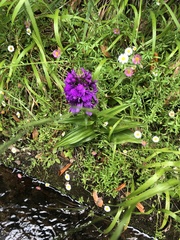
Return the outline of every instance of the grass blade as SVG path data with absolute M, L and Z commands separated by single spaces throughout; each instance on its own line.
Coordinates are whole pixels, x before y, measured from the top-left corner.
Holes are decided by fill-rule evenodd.
M 173 12 L 169 6 L 164 2 L 163 2 L 166 7 L 168 10 L 177 28 L 177 30 L 180 30 L 180 25 L 179 20 L 178 20 Z
M 54 15 L 54 32 L 56 41 L 61 50 L 62 51 L 63 51 L 63 47 L 61 42 L 59 30 L 59 9 L 56 9 Z
M 25 0 L 20 0 L 14 9 L 11 19 L 13 25 L 15 19 L 17 16 L 24 3 L 27 1 Z M 10 7 L 11 8 L 13 4 L 14 6 L 15 2 L 15 0 Z

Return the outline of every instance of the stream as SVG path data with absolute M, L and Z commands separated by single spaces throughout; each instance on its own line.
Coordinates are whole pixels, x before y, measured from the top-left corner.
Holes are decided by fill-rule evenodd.
M 36 179 L 25 175 L 19 169 L 13 169 L 0 165 L 0 240 L 51 240 L 55 239 L 76 240 L 85 239 L 89 240 L 93 239 L 103 240 L 110 239 L 109 236 L 102 234 L 102 231 L 108 227 L 111 221 L 110 217 L 103 218 L 107 214 L 97 210 L 85 204 L 82 204 L 52 187 L 47 184 Z M 120 240 L 138 240 L 155 239 L 155 238 L 143 232 L 138 229 L 138 224 L 133 226 L 129 226 L 127 230 L 121 235 Z M 141 222 L 146 226 L 148 222 L 150 230 L 153 223 L 149 220 L 145 219 Z M 175 234 L 170 240 L 179 240 L 179 236 Z M 98 218 L 102 219 L 99 221 L 93 221 Z

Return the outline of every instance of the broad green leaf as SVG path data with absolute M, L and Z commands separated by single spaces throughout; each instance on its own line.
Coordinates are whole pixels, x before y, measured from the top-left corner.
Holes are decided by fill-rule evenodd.
M 135 138 L 133 133 L 129 130 L 126 130 L 121 132 L 115 133 L 111 136 L 111 137 L 109 141 L 116 144 L 122 144 L 130 142 L 131 143 L 141 143 L 142 141 L 142 139 L 137 139 Z
M 19 0 L 19 1 L 15 8 L 14 9 L 11 19 L 13 25 L 15 19 L 17 16 L 20 10 L 25 2 L 29 0 Z M 14 2 L 11 4 L 14 5 Z
M 148 189 L 150 187 L 155 183 L 156 183 L 159 178 L 165 173 L 165 169 L 161 169 L 157 171 L 156 171 L 154 175 L 150 178 L 136 190 L 129 195 L 128 197 L 130 197 L 130 198 L 134 196 L 136 196 L 141 193 Z
M 152 20 L 152 52 L 154 55 L 156 43 L 156 19 L 155 15 L 153 11 L 150 11 L 150 15 Z
M 174 13 L 170 7 L 164 2 L 162 3 L 165 5 L 169 12 L 173 20 L 176 25 L 177 29 L 180 30 L 180 25 L 179 21 Z
M 165 192 L 179 185 L 179 180 L 175 179 L 170 179 L 164 183 L 158 184 L 142 193 L 134 196 L 134 192 L 128 196 L 128 200 L 127 200 L 118 206 L 128 207 L 132 205 L 137 204 L 139 202 L 145 201 L 145 200 L 150 198 L 158 194 L 164 193 Z M 138 188 L 135 192 L 137 191 L 138 193 Z M 134 197 L 131 196 L 133 195 Z
M 180 217 L 175 213 L 167 209 L 162 209 L 158 210 L 166 214 L 171 217 L 176 221 L 179 223 L 180 223 Z
M 131 218 L 131 216 L 135 207 L 135 205 L 131 206 L 130 206 L 128 210 L 125 213 L 123 217 L 119 222 L 117 226 L 117 227 L 114 232 L 110 238 L 110 240 L 118 240 L 119 238 L 119 237 L 123 231 L 128 225 L 129 222 Z
M 108 121 L 110 119 L 114 116 L 121 112 L 130 106 L 131 105 L 124 104 L 123 105 L 112 107 L 114 108 L 107 109 L 100 111 L 99 111 L 96 113 L 97 117 L 103 117 L 104 119 L 104 121 Z
M 168 191 L 165 192 L 166 197 L 165 202 L 165 208 L 166 210 L 170 210 L 170 195 Z M 165 213 L 164 216 L 163 221 L 159 229 L 159 230 L 163 229 L 166 225 L 168 221 L 169 215 L 170 214 Z
M 104 230 L 104 234 L 106 234 L 112 231 L 112 230 L 117 223 L 122 212 L 124 208 L 122 207 L 120 207 L 117 212 L 111 223 L 108 228 Z
M 61 50 L 62 52 L 63 50 L 63 48 L 62 43 L 60 37 L 61 35 L 59 31 L 59 9 L 57 9 L 55 10 L 54 19 L 54 32 L 56 41 Z
M 90 139 L 94 138 L 96 136 L 94 130 L 91 128 L 82 127 L 78 127 L 73 130 L 68 134 L 61 140 L 56 144 L 55 148 L 66 146 L 75 145 L 79 143 L 79 142 L 83 142 L 83 141 L 85 142 L 89 140 Z

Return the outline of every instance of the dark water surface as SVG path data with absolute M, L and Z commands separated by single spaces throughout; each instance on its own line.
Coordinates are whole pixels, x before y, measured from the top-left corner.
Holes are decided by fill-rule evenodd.
M 92 211 L 91 207 L 87 205 L 79 203 L 68 196 L 61 194 L 57 189 L 47 186 L 42 182 L 24 175 L 18 169 L 11 169 L 0 165 L 0 240 L 39 240 L 64 239 L 71 240 L 85 239 L 89 240 L 93 239 L 104 240 L 109 239 L 109 237 L 99 232 L 104 230 L 110 223 L 110 218 L 103 219 L 94 224 L 90 224 L 94 219 L 101 216 L 95 212 L 95 216 L 89 215 Z M 124 240 L 137 240 L 156 239 L 140 231 L 138 229 L 139 224 L 143 224 L 138 222 L 134 227 L 128 227 L 127 231 L 125 231 L 119 239 Z M 144 226 L 148 225 L 147 229 L 151 228 L 152 224 L 149 220 L 144 219 Z M 173 237 L 166 239 L 179 240 L 178 235 Z
M 19 171 L 15 170 L 13 171 L 0 165 L 0 235 L 0 239 L 13 240 L 22 240 L 35 239 L 39 240 L 52 239 L 106 239 L 106 236 L 101 237 L 101 235 L 93 225 L 88 226 L 88 222 L 93 218 L 88 217 L 89 211 L 88 206 L 81 205 L 76 201 L 65 195 L 60 194 L 56 189 L 50 187 L 46 187 L 44 183 L 32 178 L 22 176 Z M 80 229 L 84 225 L 88 227 L 81 230 Z

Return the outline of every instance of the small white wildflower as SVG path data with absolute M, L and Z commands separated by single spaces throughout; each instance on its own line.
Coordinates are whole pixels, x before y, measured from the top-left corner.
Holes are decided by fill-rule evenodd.
M 142 137 L 142 133 L 138 130 L 134 132 L 134 137 L 138 139 L 140 139 Z
M 133 53 L 133 52 L 132 48 L 129 47 L 125 49 L 125 54 L 129 56 Z
M 123 150 L 123 153 L 126 154 L 127 154 L 127 150 Z
M 104 211 L 109 212 L 111 211 L 111 208 L 108 206 L 104 206 Z
M 20 117 L 20 112 L 16 112 L 16 115 L 19 119 Z
M 159 0 L 158 2 L 157 0 L 156 5 L 158 5 L 159 7 L 160 3 Z
M 160 140 L 158 136 L 154 136 L 152 139 L 152 141 L 156 143 L 160 141 L 158 140 Z
M 71 185 L 67 182 L 66 181 L 65 186 L 66 190 L 70 191 L 71 189 Z
M 118 61 L 123 64 L 127 63 L 129 59 L 128 55 L 126 54 L 120 54 L 118 58 Z
M 134 45 L 132 49 L 134 50 L 132 51 L 134 51 L 138 50 L 137 49 Z
M 8 48 L 9 53 L 10 52 L 14 52 L 14 46 L 13 45 L 9 45 Z
M 45 183 L 45 187 L 49 187 L 51 185 L 49 183 Z
M 4 108 L 6 105 L 5 101 L 2 101 L 1 103 Z
M 103 127 L 106 127 L 108 124 L 108 122 L 104 122 L 103 125 Z
M 26 28 L 26 33 L 29 35 L 31 35 L 31 29 L 30 28 Z
M 175 112 L 172 110 L 168 113 L 169 117 L 174 118 L 175 116 Z
M 67 173 L 66 172 L 64 176 L 67 181 L 71 180 L 70 179 L 70 175 Z
M 154 70 L 156 71 L 152 71 L 152 73 L 155 77 L 158 76 L 158 71 Z
M 63 131 L 61 135 L 63 138 L 65 135 L 65 131 Z
M 1 89 L 0 91 L 0 95 L 4 95 L 4 93 Z
M 15 154 L 15 153 L 20 152 L 18 151 L 20 150 L 15 147 L 11 147 L 11 152 Z

